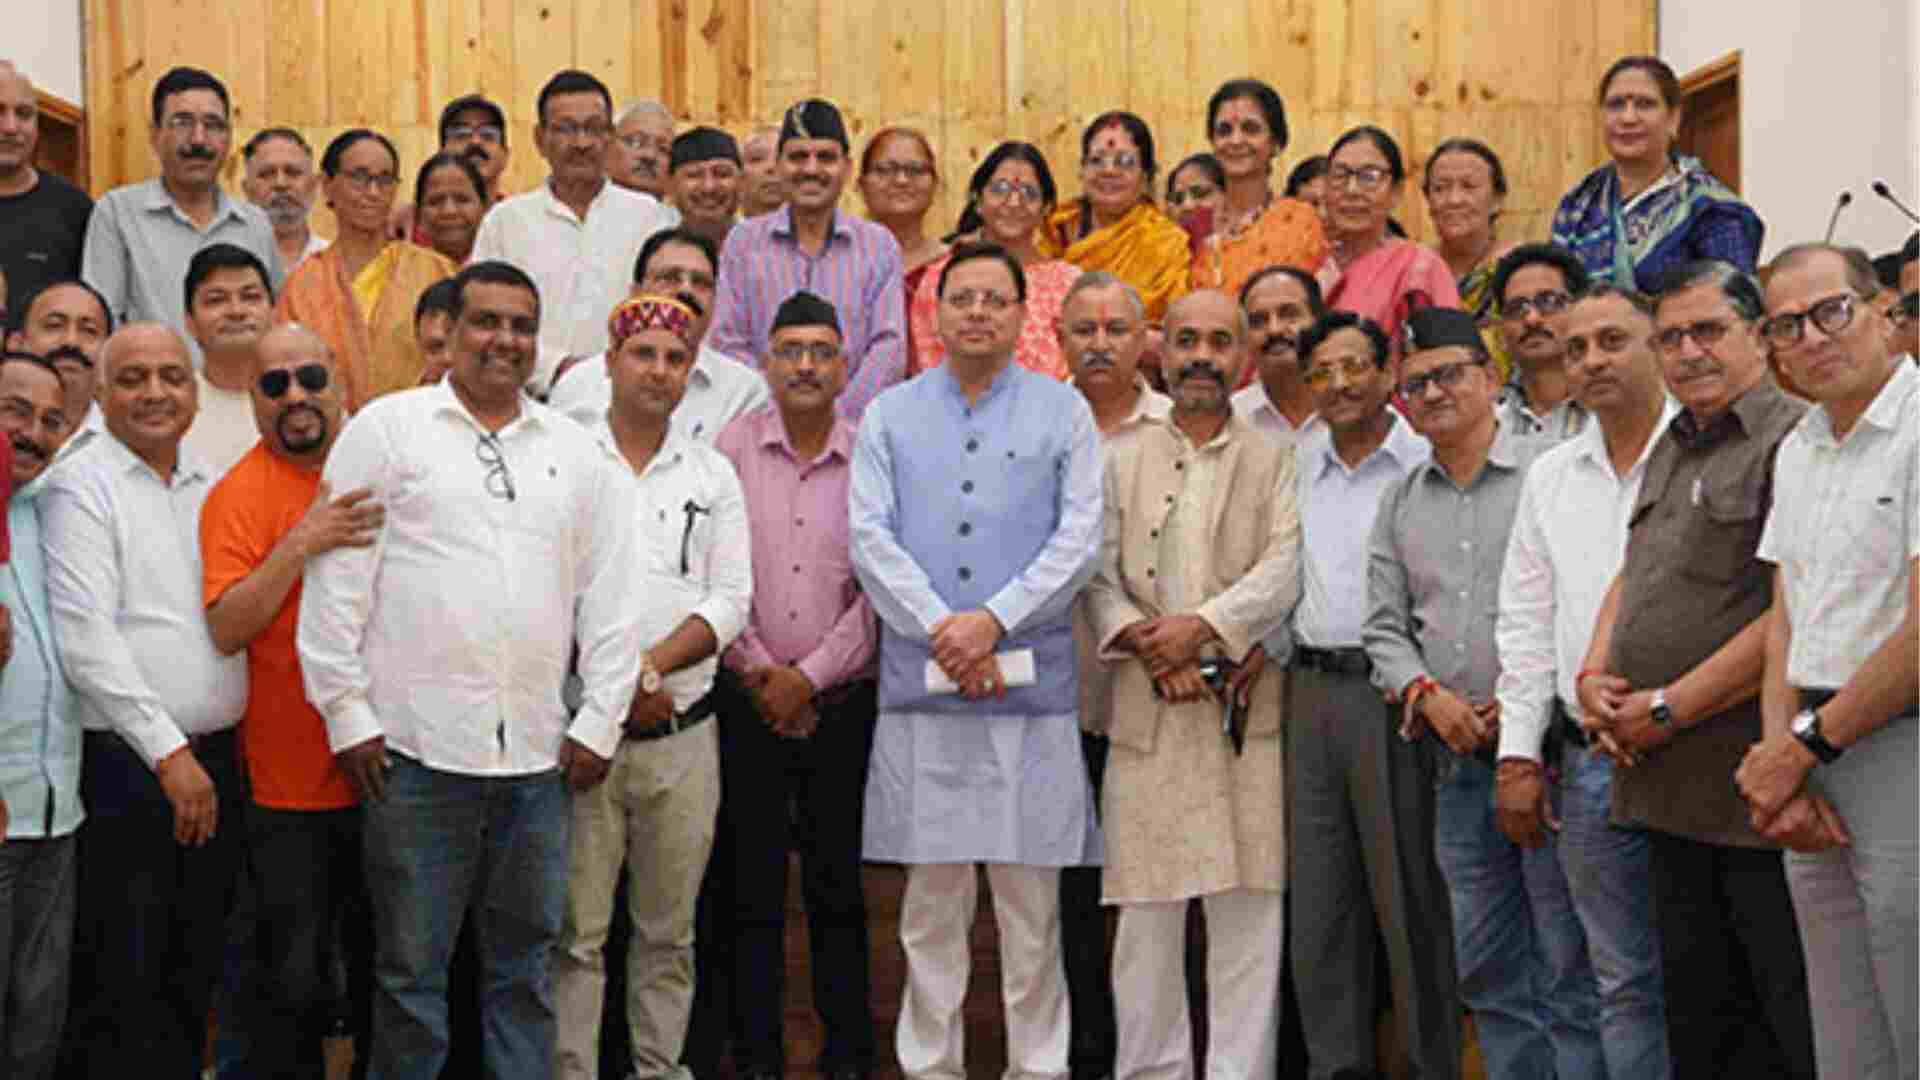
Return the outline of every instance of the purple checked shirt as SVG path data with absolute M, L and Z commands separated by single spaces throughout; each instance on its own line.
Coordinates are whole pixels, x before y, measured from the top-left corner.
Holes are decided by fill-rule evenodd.
M 714 348 L 758 369 L 767 351 L 773 319 L 781 302 L 803 288 L 831 302 L 836 310 L 849 363 L 849 381 L 835 405 L 839 414 L 857 423 L 870 401 L 881 391 L 900 381 L 905 368 L 905 301 L 901 253 L 891 233 L 883 226 L 836 211 L 826 246 L 818 256 L 809 255 L 798 244 L 786 206 L 738 224 L 728 236 L 720 259 L 714 317 L 707 342 Z

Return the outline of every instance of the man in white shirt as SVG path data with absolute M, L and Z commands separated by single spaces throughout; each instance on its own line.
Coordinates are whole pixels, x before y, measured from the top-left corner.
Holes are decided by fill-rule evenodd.
M 1557 857 L 1585 935 L 1597 986 L 1601 1045 L 1609 1077 L 1653 1080 L 1670 1075 L 1661 959 L 1653 912 L 1647 836 L 1641 831 L 1611 828 L 1613 760 L 1580 733 L 1577 684 L 1603 598 L 1623 563 L 1630 520 L 1654 444 L 1678 408 L 1667 395 L 1652 344 L 1653 304 L 1637 293 L 1602 284 L 1576 298 L 1559 328 L 1569 392 L 1595 421 L 1535 461 L 1525 481 L 1503 565 L 1495 633 L 1501 669 L 1494 692 L 1500 707 L 1494 819 L 1507 838 L 1527 849 L 1539 848 L 1557 831 Z M 1558 765 L 1558 799 L 1550 797 L 1546 768 Z
M 171 327 L 140 322 L 123 328 L 101 349 L 105 378 L 100 400 L 107 431 L 51 474 L 42 500 L 50 609 L 64 664 L 86 727 L 82 785 L 88 817 L 83 844 L 74 1015 L 67 1042 L 85 1075 L 197 1075 L 211 994 L 221 962 L 227 901 L 237 861 L 241 784 L 234 729 L 246 705 L 245 659 L 219 655 L 202 617 L 198 517 L 213 480 L 209 468 L 181 445 L 195 412 L 196 378 L 186 344 Z
M 98 357 L 103 344 L 114 328 L 112 316 L 104 298 L 90 285 L 76 278 L 50 283 L 34 296 L 25 300 L 18 328 L 9 337 L 9 348 L 36 354 L 50 361 L 60 371 L 65 391 L 65 416 L 69 426 L 57 453 L 59 457 L 75 451 L 104 430 L 101 411 L 95 400 Z
M 1310 274 L 1289 266 L 1274 265 L 1258 272 L 1245 282 L 1238 297 L 1247 322 L 1255 363 L 1255 378 L 1231 397 L 1234 415 L 1256 430 L 1293 446 L 1309 432 L 1325 426 L 1315 411 L 1313 391 L 1304 383 L 1297 345 L 1300 335 L 1326 312 L 1319 282 Z
M 1920 372 L 1891 347 L 1870 262 L 1860 250 L 1809 244 L 1781 252 L 1767 285 L 1763 338 L 1795 383 L 1817 403 L 1781 444 L 1775 466 L 1775 497 L 1758 554 L 1777 568 L 1762 689 L 1765 738 L 1748 751 L 1735 777 L 1764 836 L 1790 848 L 1784 863 L 1804 948 L 1817 1066 L 1821 1076 L 1910 1077 L 1920 1071 L 1920 800 L 1915 759 L 1920 755 L 1920 475 Z
M 483 261 L 460 272 L 452 369 L 443 383 L 381 397 L 348 422 L 322 473 L 331 491 L 368 488 L 387 513 L 375 546 L 337 549 L 309 561 L 297 638 L 307 697 L 326 718 L 330 745 L 363 801 L 366 870 L 371 882 L 377 943 L 372 1074 L 403 1079 L 436 1077 L 448 1052 L 445 997 L 449 961 L 462 917 L 474 912 L 484 987 L 482 1058 L 492 1076 L 542 1076 L 552 1068 L 556 1022 L 548 971 L 566 900 L 570 796 L 604 779 L 637 678 L 632 490 L 584 430 L 523 394 L 540 328 L 539 294 L 525 273 L 505 263 Z M 577 643 L 584 693 L 571 722 L 562 701 L 562 680 Z
M 645 295 L 672 297 L 692 311 L 696 354 L 683 394 L 670 419 L 674 433 L 708 445 L 731 420 L 768 402 L 770 393 L 762 373 L 712 348 L 706 340 L 712 317 L 716 287 L 717 251 L 711 239 L 681 226 L 656 232 L 646 240 L 635 262 L 630 297 Z M 562 369 L 555 377 L 550 404 L 584 426 L 593 427 L 604 420 L 614 392 L 606 352 Z
M 1380 326 L 1351 312 L 1335 311 L 1317 320 L 1298 339 L 1302 370 L 1324 425 L 1296 446 L 1301 522 L 1301 598 L 1291 623 L 1292 656 L 1286 707 L 1292 908 L 1291 964 L 1315 1080 L 1346 1070 L 1373 1072 L 1376 950 L 1375 920 L 1386 947 L 1395 1010 L 1408 1056 L 1421 1077 L 1458 1077 L 1459 1023 L 1446 887 L 1435 862 L 1432 770 L 1421 747 L 1393 736 L 1400 710 L 1383 706 L 1361 638 L 1367 603 L 1367 542 L 1383 492 L 1428 460 L 1428 445 L 1392 407 L 1392 346 Z
M 478 231 L 470 261 L 500 260 L 514 265 L 529 275 L 539 288 L 542 306 L 540 342 L 528 389 L 544 400 L 557 370 L 570 359 L 587 358 L 606 349 L 606 314 L 624 295 L 637 252 L 650 235 L 675 223 L 676 215 L 652 196 L 610 183 L 605 163 L 613 133 L 611 96 L 603 82 L 586 72 L 566 69 L 549 80 L 540 92 L 534 139 L 551 170 L 546 182 L 523 194 L 504 199 L 490 208 Z
M 673 428 L 670 421 L 693 366 L 697 340 L 693 310 L 668 297 L 644 296 L 625 301 L 610 317 L 612 406 L 592 430 L 609 459 L 631 475 L 635 510 L 627 526 L 638 539 L 633 588 L 626 605 L 640 614 L 640 680 L 607 783 L 575 800 L 568 913 L 554 963 L 556 1005 L 562 1021 L 554 1072 L 566 1080 L 596 1077 L 607 936 L 616 884 L 624 861 L 634 936 L 628 945 L 625 1018 L 637 1077 L 692 1076 L 679 1066 L 693 996 L 693 931 L 696 898 L 711 850 L 719 801 L 719 762 L 711 696 L 718 656 L 745 626 L 753 589 L 746 505 L 733 467 L 721 453 Z
M 211 468 L 215 483 L 260 440 L 250 390 L 256 363 L 256 348 L 270 326 L 274 299 L 264 265 L 251 251 L 221 242 L 199 250 L 189 262 L 185 283 L 187 328 L 201 348 L 204 364 L 198 376 L 198 411 L 183 443 L 187 449 Z

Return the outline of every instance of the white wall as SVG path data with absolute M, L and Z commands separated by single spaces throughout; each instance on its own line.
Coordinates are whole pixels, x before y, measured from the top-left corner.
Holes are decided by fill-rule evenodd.
M 1871 191 L 1872 180 L 1882 177 L 1907 206 L 1920 210 L 1920 20 L 1914 0 L 1660 0 L 1659 52 L 1682 76 L 1734 50 L 1742 50 L 1741 99 L 1742 193 L 1767 223 L 1764 258 L 1794 242 L 1820 239 L 1840 189 L 1851 190 L 1854 201 L 1841 217 L 1834 239 L 1862 246 L 1875 256 L 1900 245 L 1915 226 Z
M 77 105 L 84 105 L 85 87 L 82 62 L 83 46 L 82 0 L 0 0 L 0 5 L 7 8 L 5 36 L 0 41 L 0 58 L 11 61 L 28 76 L 39 90 L 57 96 Z

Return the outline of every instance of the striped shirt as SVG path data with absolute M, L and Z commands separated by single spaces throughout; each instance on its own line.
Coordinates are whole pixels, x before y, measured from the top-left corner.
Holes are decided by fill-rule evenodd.
M 835 211 L 826 247 L 815 257 L 802 249 L 796 238 L 788 206 L 739 223 L 729 235 L 721 256 L 714 318 L 708 340 L 710 346 L 757 368 L 762 365 L 778 305 L 803 288 L 831 302 L 836 310 L 849 363 L 849 382 L 835 404 L 838 413 L 857 423 L 869 402 L 881 391 L 901 380 L 905 367 L 905 313 L 902 258 L 896 241 L 885 227 Z

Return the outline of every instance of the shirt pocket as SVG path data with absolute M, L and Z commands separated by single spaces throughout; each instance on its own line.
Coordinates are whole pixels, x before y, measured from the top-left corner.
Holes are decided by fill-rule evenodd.
M 1879 581 L 1898 577 L 1909 558 L 1909 534 L 1907 526 L 1912 517 L 1912 509 L 1899 491 L 1870 489 L 1850 498 L 1839 521 L 1819 525 L 1827 543 L 1836 545 L 1832 567 L 1843 578 Z
M 1763 485 L 1759 467 L 1750 464 L 1740 475 L 1718 482 L 1695 478 L 1688 523 L 1681 533 L 1685 543 L 1679 554 L 1682 575 L 1712 584 L 1732 584 L 1753 569 L 1762 525 Z

